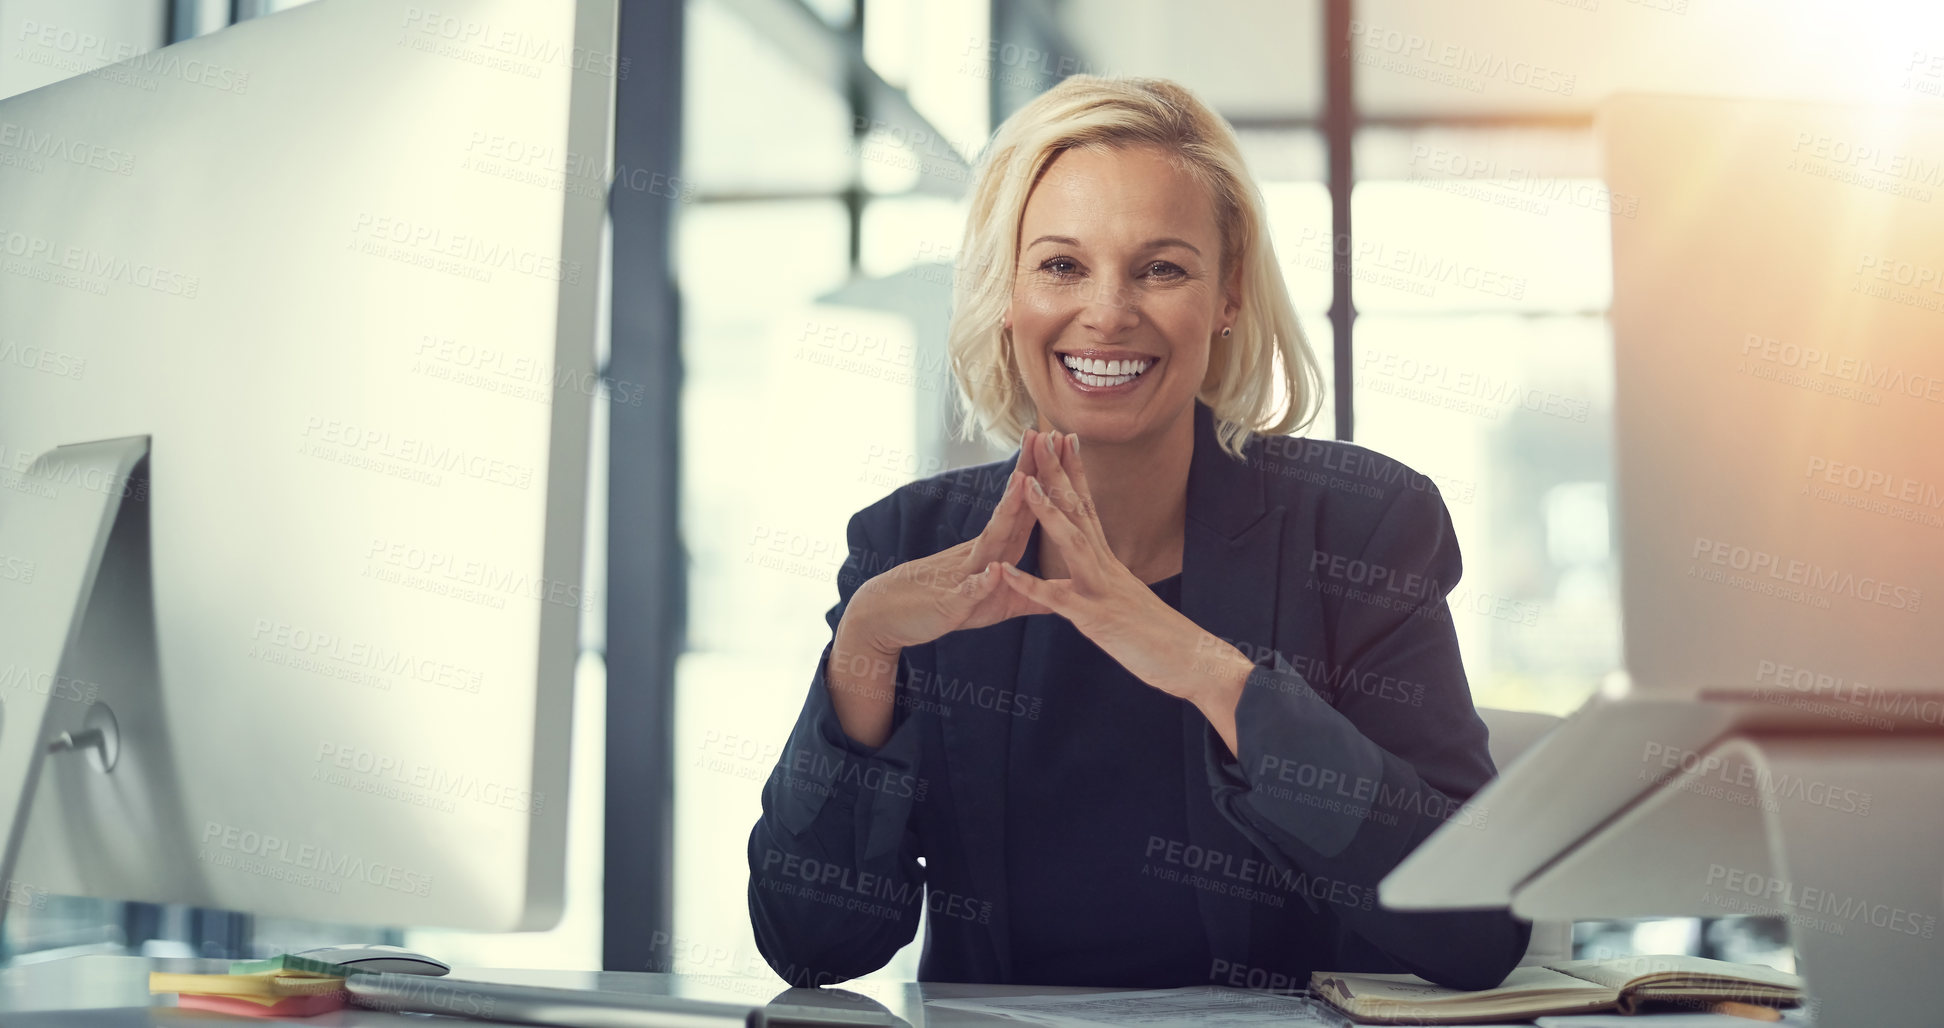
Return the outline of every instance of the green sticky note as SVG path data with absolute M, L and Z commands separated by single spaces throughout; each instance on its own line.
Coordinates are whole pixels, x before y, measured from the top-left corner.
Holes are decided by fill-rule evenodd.
M 229 973 L 237 975 L 252 975 L 276 973 L 344 977 L 367 972 L 361 969 L 300 956 L 285 954 L 263 959 L 231 962 Z

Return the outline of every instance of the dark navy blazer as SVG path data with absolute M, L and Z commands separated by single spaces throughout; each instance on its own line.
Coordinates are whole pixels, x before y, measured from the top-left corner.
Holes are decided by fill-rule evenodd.
M 1233 756 L 1203 716 L 1184 704 L 1187 788 L 1209 791 L 1213 805 L 1191 804 L 1188 839 L 1155 856 L 1222 889 L 1280 889 L 1302 900 L 1277 910 L 1218 901 L 1206 887 L 1196 893 L 1212 955 L 1211 983 L 1306 986 L 1308 970 L 1408 971 L 1460 989 L 1495 987 L 1523 955 L 1531 925 L 1502 911 L 1391 912 L 1374 903 L 1376 883 L 1443 822 L 1482 825 L 1483 817 L 1461 803 L 1494 775 L 1484 726 L 1473 707 L 1446 598 L 1462 567 L 1449 516 L 1434 484 L 1402 464 L 1350 443 L 1253 435 L 1241 461 L 1218 448 L 1210 409 L 1198 399 L 1187 498 L 1180 612 L 1255 661 L 1236 711 L 1239 753 Z M 929 912 L 919 976 L 926 981 L 1011 982 L 1003 828 L 1009 720 L 1038 714 L 1014 689 L 1024 620 L 953 633 L 902 652 L 891 736 L 874 750 L 843 735 L 826 690 L 827 643 L 784 753 L 762 792 L 763 815 L 751 832 L 749 906 L 758 947 L 773 969 L 795 985 L 823 985 L 875 971 L 914 936 L 921 907 Z M 851 517 L 848 559 L 838 576 L 839 600 L 826 616 L 833 633 L 855 588 L 884 569 L 957 545 L 983 529 L 1019 456 L 913 481 Z M 1251 918 L 1300 918 L 1309 944 L 1301 953 L 1252 953 Z M 1228 854 L 1219 840 L 1235 835 L 1217 817 L 1238 829 L 1256 852 Z M 1046 859 L 1084 863 L 1107 855 L 1067 852 Z

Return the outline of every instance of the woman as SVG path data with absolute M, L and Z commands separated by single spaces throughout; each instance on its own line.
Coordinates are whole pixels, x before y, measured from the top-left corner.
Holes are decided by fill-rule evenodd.
M 910 483 L 854 516 L 827 647 L 750 839 L 750 911 L 761 953 L 787 981 L 821 985 L 878 969 L 929 919 L 920 975 L 924 980 L 1159 987 L 1207 983 L 1304 986 L 1311 970 L 1405 970 L 1463 989 L 1495 986 L 1523 955 L 1530 925 L 1499 912 L 1395 913 L 1376 906 L 1375 884 L 1443 821 L 1474 819 L 1460 803 L 1494 775 L 1444 599 L 1461 571 L 1449 517 L 1434 486 L 1406 468 L 1353 445 L 1289 438 L 1315 415 L 1319 374 L 1293 314 L 1231 128 L 1173 83 L 1080 75 L 1040 96 L 998 128 L 975 183 L 948 348 L 964 398 L 986 432 L 1020 448 L 1010 459 Z

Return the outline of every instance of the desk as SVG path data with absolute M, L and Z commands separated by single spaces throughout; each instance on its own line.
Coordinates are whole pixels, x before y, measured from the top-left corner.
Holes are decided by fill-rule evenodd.
M 148 972 L 224 973 L 229 961 L 217 960 L 90 955 L 0 969 L 0 1016 L 8 1028 L 97 1028 L 237 1026 L 237 1018 L 150 1005 L 153 1001 L 172 1002 L 168 997 L 151 997 L 147 989 Z M 1079 988 L 900 982 L 853 982 L 820 990 L 793 990 L 776 978 L 634 972 L 604 972 L 455 968 L 452 977 L 496 982 L 654 994 L 759 1005 L 781 998 L 790 1003 L 814 1002 L 819 994 L 848 993 L 869 999 L 918 1028 L 1013 1024 L 1019 1023 L 970 1012 L 938 1008 L 927 1019 L 924 1001 L 938 999 L 1124 991 Z M 428 1028 L 427 1018 L 370 1011 L 346 1010 L 287 1022 L 329 1028 Z M 92 1011 L 78 1017 L 53 1011 Z M 45 1017 L 17 1016 L 29 1012 L 47 1012 Z

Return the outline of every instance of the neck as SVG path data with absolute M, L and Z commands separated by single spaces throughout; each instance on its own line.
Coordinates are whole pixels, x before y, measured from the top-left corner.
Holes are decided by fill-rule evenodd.
M 1194 447 L 1194 411 L 1192 406 L 1148 435 L 1121 443 L 1102 442 L 1083 436 L 1079 454 L 1108 544 L 1115 557 L 1145 581 L 1155 581 L 1180 571 L 1185 532 L 1187 480 Z M 1042 537 L 1041 570 L 1051 577 L 1066 577 L 1066 563 L 1049 541 Z M 1042 419 L 1041 431 L 1053 428 Z

